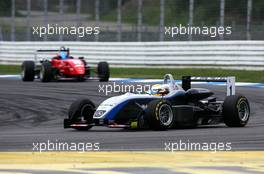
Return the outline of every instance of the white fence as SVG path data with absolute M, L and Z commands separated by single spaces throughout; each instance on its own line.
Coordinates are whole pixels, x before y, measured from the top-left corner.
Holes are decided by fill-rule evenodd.
M 145 67 L 154 68 L 159 67 L 164 68 L 182 68 L 187 67 L 198 68 L 212 68 L 241 69 L 264 70 L 264 41 L 200 41 L 186 42 L 180 41 L 182 42 L 0 42 L 0 64 L 21 64 L 22 61 L 27 60 L 34 60 L 34 54 L 36 49 L 57 49 L 61 46 L 69 47 L 71 50 L 71 55 L 75 57 L 85 57 L 89 65 L 94 65 L 100 61 L 108 61 L 111 67 Z M 52 54 L 41 56 L 52 56 Z

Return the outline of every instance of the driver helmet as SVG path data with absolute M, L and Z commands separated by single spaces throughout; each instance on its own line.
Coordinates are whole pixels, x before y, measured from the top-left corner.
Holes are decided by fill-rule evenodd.
M 64 48 L 66 47 L 61 47 L 60 50 L 59 55 L 61 58 L 63 60 L 68 58 L 68 53 L 66 49 Z
M 158 96 L 167 95 L 169 93 L 169 89 L 170 89 L 168 84 L 155 84 L 157 85 L 153 85 L 149 91 L 147 93 L 150 95 Z

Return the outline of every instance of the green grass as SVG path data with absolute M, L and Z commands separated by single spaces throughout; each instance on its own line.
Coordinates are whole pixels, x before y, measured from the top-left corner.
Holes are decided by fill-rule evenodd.
M 184 75 L 199 76 L 230 76 L 234 76 L 236 77 L 236 81 L 243 82 L 259 82 L 264 83 L 264 71 L 254 71 L 234 70 L 212 69 L 189 69 L 191 68 L 183 69 L 175 69 L 143 68 L 111 68 L 111 77 L 132 78 L 155 78 L 162 79 L 165 74 L 169 73 L 173 75 L 175 79 L 180 79 L 182 75 L 183 77 Z M 0 65 L 0 74 L 19 74 L 20 72 L 20 66 L 8 65 Z
M 234 76 L 236 77 L 236 81 L 243 82 L 264 82 L 264 71 L 254 71 L 234 70 L 212 69 L 189 69 L 191 68 L 185 69 L 157 69 L 143 68 L 145 69 L 139 68 L 112 68 L 111 71 L 111 76 L 114 77 L 124 77 L 145 78 L 157 78 L 161 79 L 167 73 L 169 73 L 173 75 L 175 79 L 181 79 L 181 77 L 185 75 L 198 76 Z
M 3 75 L 7 75 L 20 74 L 21 68 L 20 66 L 14 65 L 0 65 L 0 74 Z

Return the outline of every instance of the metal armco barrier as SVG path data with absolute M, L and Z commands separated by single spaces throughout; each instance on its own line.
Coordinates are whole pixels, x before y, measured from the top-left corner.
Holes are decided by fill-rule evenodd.
M 85 57 L 86 61 L 91 65 L 95 65 L 100 61 L 107 61 L 113 67 L 136 67 L 159 68 L 182 68 L 186 67 L 197 68 L 213 68 L 236 69 L 259 70 L 264 70 L 264 41 L 182 41 L 178 42 L 0 42 L 0 64 L 12 64 L 19 65 L 25 60 L 34 60 L 34 54 L 37 49 L 58 49 L 61 45 L 70 48 L 72 57 Z M 41 57 L 53 56 L 52 54 L 38 55 Z

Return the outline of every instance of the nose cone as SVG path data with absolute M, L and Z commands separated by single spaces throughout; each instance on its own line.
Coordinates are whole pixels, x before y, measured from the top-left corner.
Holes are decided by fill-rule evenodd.
M 78 75 L 84 75 L 85 73 L 85 69 L 84 65 L 82 61 L 77 59 L 68 59 L 67 61 L 70 66 L 72 69 L 72 73 Z
M 118 96 L 112 97 L 106 100 L 101 104 L 100 105 L 97 109 L 93 117 L 96 119 L 102 119 L 102 118 L 106 120 L 115 120 L 115 119 L 118 114 L 127 104 L 134 95 L 130 94 L 131 93 L 126 93 L 126 94 Z
M 111 102 L 105 101 L 101 104 L 100 104 L 93 116 L 94 119 L 100 119 L 105 118 L 105 117 L 115 106 L 116 105 Z
M 85 71 L 84 67 L 80 66 L 76 66 L 75 69 L 76 73 L 79 74 L 83 75 L 85 72 Z

